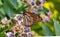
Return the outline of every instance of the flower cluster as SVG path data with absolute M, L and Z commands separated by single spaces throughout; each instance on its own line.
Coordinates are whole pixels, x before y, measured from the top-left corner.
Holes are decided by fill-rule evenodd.
M 52 12 L 49 10 L 45 8 L 44 8 L 43 4 L 45 3 L 45 0 L 24 0 L 26 4 L 28 4 L 31 6 L 27 7 L 26 11 L 29 12 L 33 13 L 38 15 L 38 13 L 41 18 L 42 18 L 43 22 L 50 22 L 50 15 L 52 15 Z M 28 3 L 26 3 L 26 2 L 27 2 Z M 41 12 L 38 12 L 39 11 Z M 45 16 L 45 14 L 46 14 L 46 15 Z
M 10 30 L 12 31 L 8 32 L 5 33 L 7 37 L 28 37 L 28 36 L 32 37 L 32 35 L 30 27 L 28 27 L 24 25 L 23 25 L 22 21 L 23 23 L 23 14 L 18 14 L 14 15 L 13 19 L 17 21 L 16 22 L 12 28 Z M 7 20 L 6 19 L 6 21 L 7 21 Z
M 8 32 L 6 33 L 5 33 L 7 37 L 15 37 L 12 32 Z

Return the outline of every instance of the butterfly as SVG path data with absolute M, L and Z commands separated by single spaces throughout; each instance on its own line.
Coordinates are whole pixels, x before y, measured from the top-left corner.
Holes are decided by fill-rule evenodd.
M 49 20 L 47 16 L 44 14 L 43 13 L 38 15 L 32 12 L 35 10 L 30 7 L 24 11 L 23 14 L 17 14 L 17 16 L 16 16 L 18 21 L 20 22 L 18 23 L 26 26 L 32 26 L 34 23 L 42 21 L 43 22 L 47 20 L 45 19 Z
M 50 18 L 44 13 L 42 13 L 38 15 L 32 12 L 33 11 L 29 8 L 31 11 L 27 10 L 29 11 L 25 11 L 23 15 L 25 17 L 23 19 L 25 20 L 23 21 L 25 26 L 30 26 L 37 22 L 44 22 L 42 23 L 46 22 L 50 22 Z
M 22 15 L 24 15 L 24 19 L 23 17 L 24 21 L 23 22 L 25 26 L 31 26 L 35 23 L 42 20 L 41 19 L 38 15 L 37 15 L 33 13 L 29 12 L 26 12 Z

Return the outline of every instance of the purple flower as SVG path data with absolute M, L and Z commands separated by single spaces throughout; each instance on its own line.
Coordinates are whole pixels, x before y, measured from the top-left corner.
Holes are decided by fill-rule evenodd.
M 41 5 L 37 7 L 39 10 L 42 10 L 43 8 Z
M 19 23 L 17 24 L 22 25 L 23 19 L 23 14 L 16 14 L 17 15 L 13 18 Z
M 39 0 L 39 2 L 44 3 L 46 1 L 44 0 Z
M 29 32 L 30 31 L 30 27 L 26 27 L 24 28 L 25 32 Z
M 12 32 L 8 32 L 6 33 L 5 33 L 7 37 L 15 37 Z
M 14 18 L 15 20 L 20 21 L 23 19 L 23 14 L 16 14 L 16 16 Z
M 50 22 L 50 18 L 48 17 L 46 17 L 46 22 Z
M 12 34 L 10 34 L 10 37 L 16 37 Z
M 32 5 L 34 5 L 34 2 L 31 2 Z
M 35 9 L 33 13 L 35 14 L 39 14 L 38 13 Z
M 27 32 L 27 35 L 32 36 L 32 32 Z
M 41 14 L 40 17 L 42 18 L 43 22 L 50 22 L 50 18 L 44 14 Z

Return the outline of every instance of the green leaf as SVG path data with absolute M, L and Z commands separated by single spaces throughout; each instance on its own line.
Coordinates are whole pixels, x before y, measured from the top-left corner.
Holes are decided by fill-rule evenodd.
M 5 1 L 8 5 L 8 6 L 12 8 L 17 9 L 18 5 L 17 0 L 5 0 Z
M 0 37 L 8 37 L 3 33 L 2 34 L 1 32 Z
M 36 1 L 36 5 L 39 6 L 41 3 L 42 2 Z
M 0 8 L 0 19 L 2 19 L 5 15 L 3 8 Z
M 42 10 L 38 10 L 38 15 L 40 15 L 42 13 L 46 14 L 49 10 L 46 8 L 44 6 Z
M 1 1 L 3 0 L 0 0 L 0 7 L 2 7 L 3 3 Z
M 19 7 L 22 5 L 23 1 L 19 0 L 17 0 L 18 4 L 18 8 Z
M 0 7 L 0 12 L 4 15 L 5 15 L 3 6 L 1 9 Z
M 49 11 L 47 8 L 43 7 L 43 12 L 45 13 Z
M 22 3 L 22 5 L 21 6 L 17 8 L 16 12 L 21 13 L 21 11 L 23 11 L 29 6 L 27 6 Z
M 56 36 L 60 36 L 60 24 L 54 19 L 53 18 L 54 25 Z
M 43 34 L 47 36 L 52 36 L 53 34 L 51 30 L 46 24 L 42 24 Z
M 17 8 L 18 6 L 17 0 L 9 0 L 13 6 L 13 7 Z
M 30 28 L 33 30 L 36 30 L 36 32 L 38 28 L 39 30 L 40 26 L 38 23 L 37 23 L 33 24 L 34 25 Z
M 11 8 L 9 6 L 6 1 L 7 0 L 4 0 L 3 6 L 4 4 L 4 10 L 6 14 L 10 19 L 11 17 L 14 13 L 15 11 Z

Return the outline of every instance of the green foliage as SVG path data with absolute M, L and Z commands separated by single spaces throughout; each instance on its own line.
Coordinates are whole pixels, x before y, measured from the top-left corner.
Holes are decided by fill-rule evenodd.
M 3 3 L 3 5 L 2 8 L 0 9 L 0 17 L 3 18 L 3 15 L 6 16 L 7 18 L 11 18 L 12 15 L 17 13 L 17 14 L 24 10 L 27 6 L 24 5 L 23 3 L 21 3 L 22 5 L 21 5 L 17 2 L 17 0 L 2 0 L 3 2 L 2 3 Z M 4 14 L 2 15 L 2 14 Z M 1 1 L 0 2 L 1 2 Z
M 54 19 L 53 18 L 54 24 L 54 25 L 56 36 L 60 36 L 60 24 Z
M 50 28 L 50 27 L 45 24 L 42 24 L 43 34 L 47 36 L 53 36 L 53 34 Z

